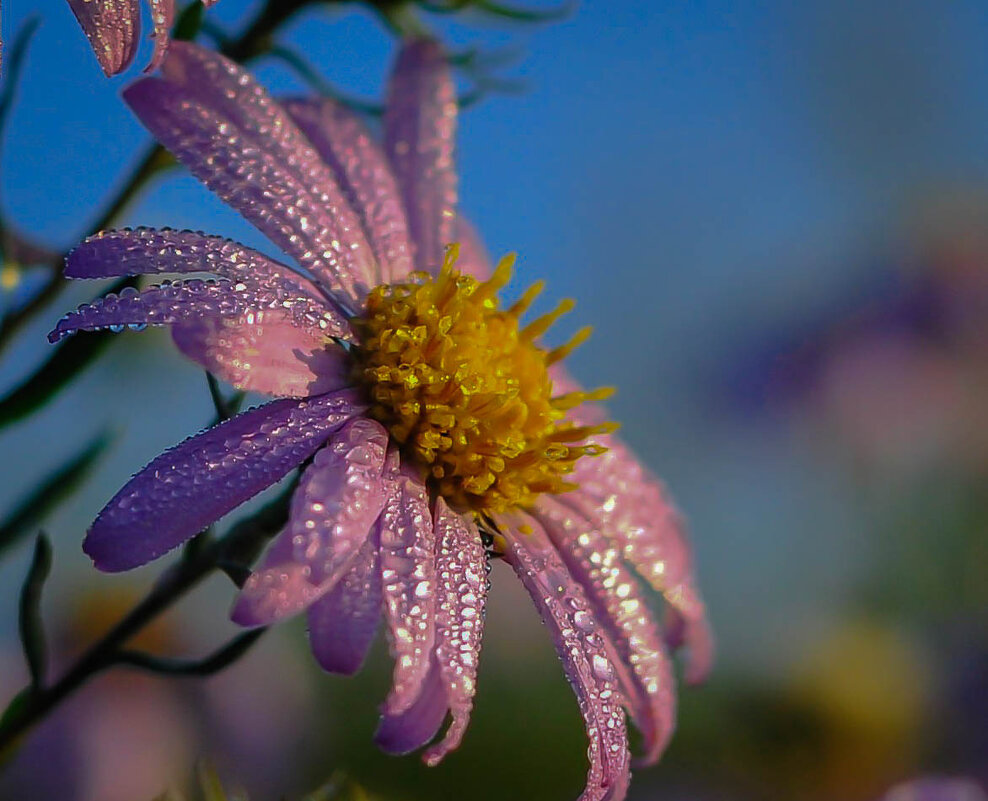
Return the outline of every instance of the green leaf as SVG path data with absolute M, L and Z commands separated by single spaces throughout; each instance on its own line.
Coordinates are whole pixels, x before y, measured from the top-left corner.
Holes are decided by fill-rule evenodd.
M 229 399 L 223 397 L 218 381 L 214 375 L 207 371 L 206 376 L 211 397 L 216 414 L 214 425 L 229 419 L 237 414 L 246 396 L 246 392 L 240 391 L 233 393 Z
M 121 651 L 114 657 L 114 663 L 148 671 L 154 673 L 173 676 L 194 676 L 199 677 L 211 675 L 220 672 L 243 656 L 257 641 L 265 633 L 266 629 L 260 628 L 244 632 L 234 637 L 225 645 L 202 660 L 182 660 L 156 656 L 138 651 Z
M 73 492 L 88 475 L 113 438 L 103 431 L 74 455 L 46 477 L 37 488 L 28 494 L 0 524 L 0 554 L 17 544 L 23 537 L 32 532 L 34 528 L 44 517 Z
M 183 9 L 173 27 L 171 39 L 190 41 L 195 38 L 202 26 L 205 8 L 202 2 L 195 0 Z
M 47 654 L 40 605 L 44 584 L 50 572 L 52 561 L 52 551 L 50 543 L 44 534 L 40 534 L 37 539 L 31 564 L 21 592 L 19 612 L 19 632 L 31 679 L 31 686 L 36 691 L 43 687 L 47 660 Z

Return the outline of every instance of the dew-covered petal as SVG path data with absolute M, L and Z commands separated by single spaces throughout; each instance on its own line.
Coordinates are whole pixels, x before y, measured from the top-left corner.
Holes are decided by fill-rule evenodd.
M 630 777 L 627 733 L 621 695 L 613 666 L 607 655 L 604 639 L 598 632 L 580 625 L 583 620 L 592 618 L 593 610 L 580 584 L 570 575 L 556 550 L 536 520 L 522 513 L 517 512 L 499 517 L 499 528 L 506 544 L 504 558 L 513 568 L 532 599 L 550 633 L 568 679 L 576 695 L 590 742 L 588 753 L 590 764 L 586 787 L 579 801 L 617 801 L 623 799 Z
M 343 425 L 317 454 L 305 472 L 292 499 L 288 524 L 270 550 L 261 568 L 252 574 L 242 589 L 232 613 L 232 620 L 244 626 L 265 625 L 298 613 L 335 586 L 347 571 L 363 545 L 384 504 L 385 488 L 382 477 L 388 434 L 378 422 L 358 417 Z
M 379 523 L 381 550 L 382 589 L 389 643 L 394 660 L 393 685 L 385 704 L 386 714 L 397 715 L 407 710 L 419 694 L 428 671 L 435 638 L 435 537 L 426 488 L 419 480 L 400 470 L 392 470 L 389 477 L 391 487 Z
M 129 87 L 123 96 L 150 131 L 202 181 L 332 291 L 340 292 L 343 302 L 355 302 L 374 277 L 374 258 L 355 213 L 350 209 L 333 175 L 285 112 L 247 72 L 222 57 L 184 41 L 173 44 L 161 69 L 166 78 L 145 78 Z
M 479 234 L 471 223 L 461 215 L 457 215 L 454 236 L 454 241 L 459 243 L 460 248 L 457 266 L 462 273 L 472 276 L 484 282 L 491 276 L 493 269 L 489 254 Z
M 702 681 L 711 669 L 713 645 L 703 601 L 696 586 L 692 564 L 692 554 L 682 517 L 669 498 L 662 484 L 647 471 L 625 445 L 615 437 L 608 435 L 594 438 L 609 450 L 601 456 L 581 459 L 577 464 L 573 479 L 579 486 L 578 490 L 559 496 L 562 501 L 582 513 L 597 525 L 603 533 L 622 549 L 623 556 L 654 589 L 661 593 L 676 615 L 682 618 L 683 639 L 689 650 L 686 678 L 691 683 Z
M 126 275 L 208 273 L 256 288 L 257 292 L 265 297 L 265 306 L 278 306 L 291 310 L 297 324 L 317 326 L 333 336 L 346 337 L 350 335 L 345 319 L 327 303 L 317 286 L 295 269 L 280 263 L 257 251 L 228 239 L 199 232 L 139 227 L 134 229 L 107 230 L 90 237 L 71 251 L 66 259 L 64 275 L 69 278 L 106 278 Z
M 599 625 L 601 632 L 613 646 L 615 667 L 631 716 L 643 737 L 643 764 L 651 764 L 658 760 L 674 730 L 676 705 L 673 670 L 662 634 L 636 577 L 625 564 L 619 546 L 609 540 L 588 520 L 553 497 L 544 496 L 539 499 L 535 515 L 559 552 L 570 573 L 582 586 L 594 609 L 596 621 L 587 618 L 581 619 L 590 630 Z
M 150 6 L 153 29 L 152 36 L 154 43 L 154 49 L 151 61 L 146 71 L 151 71 L 157 68 L 162 62 L 168 49 L 170 32 L 174 21 L 175 5 L 174 0 L 150 0 Z
M 128 482 L 102 510 L 88 532 L 83 548 L 100 570 L 115 572 L 137 567 L 169 551 L 283 477 L 311 455 L 349 418 L 365 411 L 354 393 L 343 392 L 305 400 L 283 399 L 252 409 L 184 441 L 156 458 Z
M 235 318 L 210 316 L 186 320 L 172 327 L 172 335 L 177 347 L 188 357 L 210 372 L 235 387 L 279 397 L 306 397 L 322 394 L 352 385 L 350 361 L 344 350 L 333 343 L 317 328 L 301 328 L 294 324 L 289 312 L 276 309 L 261 310 L 249 309 Z
M 409 753 L 426 744 L 436 735 L 446 716 L 448 709 L 446 694 L 435 655 L 425 661 L 429 667 L 428 672 L 423 681 L 420 693 L 408 707 L 401 711 L 384 711 L 374 739 L 377 745 L 387 753 L 398 755 Z
M 437 542 L 436 573 L 437 595 L 435 652 L 453 720 L 442 741 L 426 751 L 424 758 L 427 764 L 436 765 L 451 751 L 458 747 L 468 725 L 473 704 L 484 623 L 485 606 L 488 587 L 486 554 L 480 535 L 471 519 L 450 510 L 441 496 L 436 502 L 435 525 Z
M 409 228 L 414 246 L 416 268 L 436 274 L 442 265 L 444 247 L 453 241 L 457 199 L 457 178 L 454 157 L 454 143 L 458 110 L 454 83 L 441 46 L 432 39 L 414 39 L 403 45 L 391 78 L 385 115 L 385 149 L 391 161 L 404 199 Z
M 317 662 L 327 671 L 351 676 L 359 670 L 373 641 L 381 616 L 381 580 L 379 558 L 379 536 L 375 526 L 371 531 L 345 575 L 331 590 L 313 603 L 307 613 L 310 644 Z
M 77 310 L 64 315 L 47 337 L 52 344 L 77 332 L 104 329 L 122 331 L 129 327 L 139 330 L 149 325 L 171 325 L 205 315 L 211 317 L 234 317 L 249 308 L 254 298 L 248 290 L 238 291 L 231 282 L 192 279 L 150 287 L 140 291 L 131 287 L 126 288 L 118 295 L 111 293 L 90 303 L 80 305 Z
M 140 0 L 68 0 L 70 6 L 87 37 L 105 74 L 111 76 L 122 72 L 132 61 L 137 51 L 140 25 Z
M 379 266 L 378 278 L 380 282 L 388 282 L 405 277 L 413 268 L 410 239 L 402 199 L 388 160 L 362 121 L 351 111 L 330 98 L 308 100 L 294 99 L 283 101 L 283 106 L 333 171 L 354 210 L 358 213 Z

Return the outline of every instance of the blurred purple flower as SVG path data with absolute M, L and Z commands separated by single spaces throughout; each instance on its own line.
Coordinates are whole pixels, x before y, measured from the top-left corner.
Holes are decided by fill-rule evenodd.
M 240 595 L 232 617 L 244 626 L 264 625 L 307 610 L 312 651 L 325 669 L 350 675 L 361 666 L 383 612 L 396 667 L 376 741 L 388 752 L 407 753 L 432 741 L 450 712 L 453 723 L 424 757 L 432 765 L 459 744 L 471 712 L 483 625 L 489 554 L 501 555 L 516 571 L 549 628 L 587 726 L 591 767 L 584 799 L 623 799 L 630 773 L 624 706 L 643 735 L 645 764 L 657 760 L 674 726 L 675 696 L 668 647 L 690 646 L 689 680 L 701 680 L 710 666 L 711 642 L 682 524 L 660 485 L 612 433 L 595 402 L 609 393 L 581 391 L 557 364 L 587 335 L 550 351 L 535 344 L 567 304 L 521 328 L 519 320 L 539 287 L 508 309 L 499 309 L 496 292 L 510 279 L 511 258 L 491 270 L 472 232 L 456 215 L 457 183 L 453 154 L 457 105 L 452 78 L 438 44 L 421 39 L 404 45 L 391 80 L 382 152 L 358 119 L 331 100 L 274 102 L 247 72 L 211 52 L 174 42 L 159 77 L 143 79 L 127 90 L 125 98 L 151 131 L 202 180 L 300 264 L 292 268 L 239 244 L 198 233 L 146 229 L 104 232 L 84 242 L 67 260 L 68 277 L 97 278 L 128 274 L 213 273 L 220 280 L 189 279 L 103 299 L 61 319 L 51 341 L 81 330 L 169 325 L 181 351 L 237 387 L 283 397 L 201 433 L 153 460 L 107 504 L 89 531 L 84 548 L 101 570 L 124 571 L 162 555 L 310 459 L 292 502 L 288 524 Z M 652 615 L 640 579 L 664 595 L 669 611 L 665 632 Z
M 925 777 L 897 785 L 882 797 L 881 801 L 988 801 L 988 796 L 978 784 L 968 779 L 962 778 L 934 777 Z
M 118 74 L 129 66 L 135 57 L 139 42 L 141 6 L 140 0 L 67 0 L 91 44 L 102 69 L 108 77 Z M 175 16 L 175 0 L 148 0 L 152 16 L 154 51 L 147 71 L 156 69 L 164 59 L 169 45 L 169 35 Z M 218 0 L 202 0 L 204 6 L 209 7 Z

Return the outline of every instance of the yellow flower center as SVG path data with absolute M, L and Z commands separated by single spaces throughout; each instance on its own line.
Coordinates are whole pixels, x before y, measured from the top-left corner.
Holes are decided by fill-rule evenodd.
M 451 244 L 437 277 L 415 272 L 408 282 L 378 286 L 368 295 L 365 314 L 354 321 L 361 342 L 354 350 L 358 380 L 366 389 L 371 402 L 371 415 L 385 425 L 404 453 L 419 465 L 431 488 L 457 510 L 491 514 L 518 506 L 530 506 L 539 493 L 560 493 L 576 487 L 566 479 L 579 457 L 600 454 L 606 449 L 585 440 L 593 434 L 613 431 L 613 423 L 582 427 L 565 419 L 566 411 L 588 400 L 601 400 L 612 394 L 610 389 L 554 395 L 548 367 L 561 360 L 590 335 L 589 327 L 580 331 L 566 344 L 547 351 L 537 341 L 556 320 L 574 306 L 566 300 L 553 311 L 522 327 L 519 320 L 543 287 L 536 283 L 511 307 L 501 310 L 496 294 L 510 279 L 515 256 L 504 257 L 489 280 L 482 282 L 455 269 L 458 247 Z

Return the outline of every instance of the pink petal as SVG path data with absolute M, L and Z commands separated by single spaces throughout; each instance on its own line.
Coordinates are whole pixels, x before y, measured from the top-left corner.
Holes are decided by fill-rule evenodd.
M 351 566 L 384 504 L 385 488 L 381 477 L 389 435 L 377 422 L 364 418 L 357 418 L 345 424 L 316 455 L 314 461 L 306 470 L 292 500 L 288 525 L 269 552 L 262 567 L 251 575 L 242 590 L 232 613 L 232 620 L 244 626 L 265 625 L 298 613 L 335 586 Z
M 428 671 L 421 686 L 421 691 L 410 705 L 402 711 L 384 712 L 374 739 L 378 746 L 386 752 L 397 755 L 406 754 L 428 743 L 437 733 L 447 714 L 448 704 L 441 676 L 441 672 L 434 656 L 427 660 Z
M 83 548 L 100 570 L 115 572 L 137 567 L 169 551 L 275 482 L 314 453 L 347 419 L 364 411 L 354 393 L 340 393 L 307 400 L 278 400 L 239 415 L 189 439 L 158 456 L 126 484 L 102 510 L 88 532 Z
M 151 61 L 145 71 L 151 71 L 157 68 L 163 61 L 169 45 L 169 36 L 174 20 L 175 5 L 173 0 L 150 0 L 150 4 L 153 28 L 152 36 L 154 43 L 154 50 Z
M 313 603 L 308 610 L 308 624 L 311 647 L 317 662 L 327 671 L 351 676 L 359 670 L 372 643 L 381 615 L 381 580 L 379 558 L 379 536 L 374 526 L 347 572 L 331 590 Z
M 325 98 L 317 100 L 287 100 L 282 105 L 333 171 L 352 207 L 360 216 L 365 233 L 379 264 L 377 279 L 381 282 L 388 282 L 405 277 L 413 268 L 410 239 L 402 200 L 388 161 L 364 124 L 355 114 L 332 99 Z
M 204 315 L 212 317 L 229 317 L 238 315 L 249 307 L 254 299 L 249 291 L 237 291 L 233 283 L 226 281 L 219 282 L 192 279 L 185 281 L 154 286 L 140 291 L 134 288 L 126 288 L 118 296 L 112 293 L 91 303 L 81 305 L 78 309 L 63 316 L 48 337 L 52 344 L 79 331 L 90 331 L 105 328 L 121 330 L 128 326 L 141 327 L 148 325 L 170 325 Z
M 702 681 L 711 669 L 713 646 L 703 602 L 696 587 L 692 569 L 692 555 L 681 516 L 669 500 L 661 483 L 652 477 L 624 445 L 612 435 L 594 438 L 609 449 L 603 456 L 580 459 L 572 480 L 579 484 L 579 490 L 559 496 L 560 500 L 584 514 L 621 548 L 625 558 L 656 591 L 661 592 L 667 603 L 682 617 L 690 659 L 686 679 L 692 683 Z
M 175 42 L 161 68 L 166 78 L 145 78 L 129 87 L 123 95 L 134 111 L 154 135 L 203 182 L 334 292 L 339 292 L 342 303 L 354 303 L 373 279 L 374 258 L 355 213 L 350 209 L 330 171 L 292 121 L 253 78 L 234 63 L 189 43 Z
M 614 665 L 618 668 L 623 693 L 629 704 L 629 711 L 644 739 L 643 764 L 651 764 L 658 760 L 674 729 L 676 704 L 673 670 L 660 629 L 651 612 L 637 579 L 625 565 L 620 550 L 586 519 L 552 497 L 542 496 L 535 514 L 573 576 L 582 585 L 605 635 L 614 647 Z
M 279 397 L 308 397 L 343 388 L 352 384 L 349 359 L 343 350 L 331 342 L 319 328 L 298 328 L 287 311 L 250 309 L 234 318 L 208 315 L 185 321 L 173 327 L 172 334 L 177 347 L 189 358 L 235 387 Z
M 457 215 L 454 236 L 455 240 L 460 246 L 459 258 L 457 265 L 461 272 L 485 282 L 493 272 L 492 265 L 489 254 L 481 238 L 473 225 L 461 215 Z
M 70 6 L 87 37 L 105 74 L 111 76 L 120 73 L 132 62 L 137 50 L 140 25 L 140 0 L 68 0 Z
M 597 632 L 591 608 L 581 587 L 568 572 L 559 555 L 537 522 L 523 513 L 517 512 L 499 519 L 499 527 L 506 544 L 505 559 L 513 568 L 530 595 L 551 635 L 569 681 L 575 692 L 590 741 L 588 752 L 590 763 L 586 787 L 579 801 L 617 801 L 624 798 L 630 777 L 627 733 L 621 695 L 613 666 L 607 655 L 604 638 Z
M 426 489 L 420 481 L 396 469 L 389 474 L 392 486 L 380 520 L 381 564 L 386 623 L 392 655 L 395 661 L 392 689 L 385 703 L 386 714 L 397 715 L 407 710 L 418 696 L 428 672 L 435 636 L 435 537 Z
M 425 752 L 424 759 L 428 765 L 436 765 L 451 751 L 458 747 L 469 722 L 476 688 L 476 681 L 484 623 L 485 605 L 488 587 L 486 554 L 480 535 L 471 519 L 450 510 L 441 496 L 436 502 L 435 523 L 437 542 L 436 573 L 437 591 L 435 652 L 453 720 L 442 741 Z
M 457 180 L 454 157 L 454 143 L 458 109 L 454 83 L 440 45 L 432 39 L 417 39 L 406 42 L 401 49 L 391 79 L 385 116 L 385 146 L 404 198 L 408 223 L 415 249 L 416 269 L 436 273 L 442 264 L 444 247 L 453 241 L 457 198 Z

